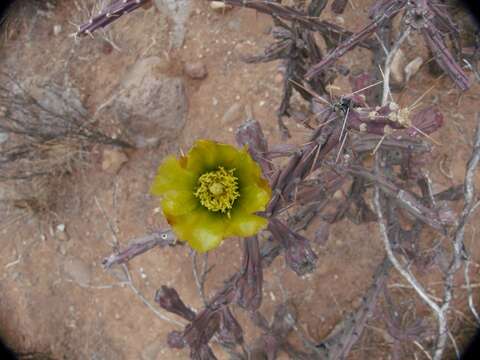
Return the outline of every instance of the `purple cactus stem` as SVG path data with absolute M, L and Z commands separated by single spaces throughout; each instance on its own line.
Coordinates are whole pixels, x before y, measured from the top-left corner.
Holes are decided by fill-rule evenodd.
M 272 234 L 273 238 L 283 246 L 285 250 L 285 259 L 286 263 L 297 275 L 301 276 L 314 270 L 317 259 L 317 256 L 312 249 L 308 239 L 294 232 L 287 226 L 277 219 L 270 219 L 269 225 L 268 227 Z
M 90 34 L 96 30 L 104 27 L 108 25 L 116 20 L 125 14 L 133 11 L 150 1 L 151 0 L 118 0 L 113 2 L 109 5 L 100 11 L 98 15 L 93 17 L 86 23 L 80 25 L 78 30 L 75 35 L 78 36 L 84 36 Z
M 443 126 L 444 122 L 444 118 L 442 113 L 437 109 L 433 107 L 428 107 L 416 113 L 412 117 L 412 124 L 415 126 L 406 130 L 407 133 L 411 136 L 419 135 L 418 128 L 422 133 L 430 134 L 434 132 Z
M 233 315 L 228 307 L 224 307 L 220 313 L 221 314 L 220 327 L 218 333 L 218 338 L 221 343 L 225 346 L 229 347 L 233 347 L 238 344 L 242 344 L 244 341 L 243 335 L 243 331 L 240 325 Z
M 195 318 L 195 312 L 186 306 L 181 299 L 177 291 L 173 288 L 165 286 L 161 286 L 161 288 L 157 291 L 155 297 L 155 301 L 164 309 L 175 314 L 180 316 L 189 321 L 193 321 Z
M 167 336 L 167 343 L 171 348 L 182 349 L 186 346 L 186 343 L 183 336 L 183 332 L 175 331 L 171 331 Z
M 257 309 L 261 306 L 262 298 L 263 275 L 259 243 L 257 237 L 252 237 L 244 238 L 244 253 L 242 271 L 235 283 L 235 299 L 238 305 L 245 309 L 252 311 Z

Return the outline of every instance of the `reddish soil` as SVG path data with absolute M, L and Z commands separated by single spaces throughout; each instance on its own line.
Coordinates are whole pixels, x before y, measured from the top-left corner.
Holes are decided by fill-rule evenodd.
M 275 116 L 281 93 L 276 63 L 249 65 L 242 62 L 240 54 L 259 52 L 270 40 L 267 31 L 271 25 L 271 19 L 251 10 L 233 9 L 222 14 L 212 11 L 205 1 L 194 0 L 184 48 L 169 51 L 167 45 L 168 20 L 154 7 L 139 10 L 113 24 L 111 31 L 121 51 L 113 50 L 100 38 L 82 38 L 78 44 L 68 35 L 75 30 L 69 22 L 81 18 L 72 1 L 59 2 L 51 11 L 52 17 L 35 15 L 31 1 L 19 1 L 0 33 L 0 65 L 15 69 L 22 78 L 36 74 L 58 80 L 67 75 L 70 81 L 81 90 L 86 106 L 92 112 L 107 99 L 127 68 L 140 58 L 153 55 L 164 57 L 169 64 L 164 73 L 182 76 L 183 62 L 197 59 L 206 65 L 209 75 L 203 80 L 186 79 L 189 106 L 187 123 L 180 137 L 153 150 L 136 150 L 128 153 L 129 160 L 115 176 L 101 170 L 100 148 L 95 148 L 87 164 L 65 180 L 66 184 L 59 188 L 55 209 L 46 216 L 27 215 L 0 225 L 0 334 L 12 347 L 21 351 L 50 352 L 57 359 L 188 359 L 188 352 L 169 349 L 165 343 L 167 333 L 180 327 L 158 318 L 127 286 L 119 286 L 118 271 L 106 272 L 101 265 L 101 259 L 111 253 L 114 238 L 123 246 L 131 239 L 167 225 L 158 210 L 158 200 L 149 195 L 149 188 L 157 167 L 165 155 L 188 149 L 195 139 L 207 138 L 234 144 L 234 130 L 245 118 L 243 113 L 229 124 L 222 123 L 222 117 L 233 104 L 250 107 L 273 145 L 280 142 Z M 385 255 L 376 224 L 356 226 L 345 220 L 333 226 L 327 245 L 313 245 L 320 259 L 315 273 L 301 278 L 285 267 L 283 258 L 279 257 L 265 272 L 263 312 L 270 317 L 275 306 L 287 298 L 292 299 L 298 310 L 300 327 L 315 340 L 321 340 L 347 312 L 353 310 L 370 284 L 372 273 Z M 432 85 L 437 85 L 422 101 L 424 105 L 436 103 L 446 116 L 445 126 L 433 136 L 442 145 L 436 146 L 429 167 L 436 192 L 462 182 L 469 153 L 480 88 L 477 83 L 468 92 L 461 94 L 449 79 L 434 80 L 423 68 L 397 97 L 401 106 L 410 104 Z M 159 312 L 165 314 L 152 302 L 155 292 L 162 284 L 175 286 L 186 303 L 197 309 L 202 306 L 191 270 L 191 252 L 185 247 L 154 249 L 129 263 L 134 285 Z M 220 287 L 224 279 L 240 267 L 241 247 L 238 239 L 230 239 L 210 254 L 209 260 L 215 267 L 208 277 L 207 295 Z M 351 354 L 351 359 L 366 359 L 375 354 L 387 359 L 390 350 L 382 333 L 369 326 Z M 466 291 L 459 288 L 452 318 L 457 318 L 451 331 L 460 344 L 465 340 L 463 331 L 473 323 L 465 301 Z M 479 284 L 480 247 L 476 241 L 475 225 L 480 219 L 478 211 L 468 226 L 466 242 L 472 254 L 471 281 Z M 351 30 L 359 29 L 365 19 L 368 0 L 356 0 L 341 19 L 331 16 L 337 23 L 345 22 Z M 291 122 L 292 142 L 300 143 L 308 137 L 308 132 Z M 357 51 L 342 60 L 346 64 L 359 67 L 367 65 Z M 416 44 L 422 44 L 421 39 L 414 38 L 406 48 L 406 57 L 411 60 L 417 55 Z M 426 274 L 421 279 L 435 295 L 442 289 L 434 282 L 435 278 Z M 247 325 L 247 341 L 254 339 L 259 332 Z M 395 289 L 393 293 L 413 297 L 411 289 Z M 388 284 L 405 283 L 395 273 Z M 233 309 L 244 324 L 249 323 L 242 311 Z M 58 36 L 53 34 L 53 25 L 61 25 L 63 30 Z M 346 82 L 338 82 L 345 92 L 350 91 Z M 56 230 L 59 224 L 65 224 L 64 234 Z M 480 294 L 476 286 L 474 295 L 478 304 Z M 313 236 L 314 223 L 305 236 Z M 418 359 L 426 357 L 417 348 Z M 299 342 L 295 333 L 291 340 Z M 221 357 L 222 351 L 214 347 Z

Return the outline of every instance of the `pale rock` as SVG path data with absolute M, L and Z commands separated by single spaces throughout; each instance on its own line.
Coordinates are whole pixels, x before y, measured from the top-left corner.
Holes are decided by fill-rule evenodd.
M 211 1 L 209 6 L 210 6 L 211 9 L 215 11 L 222 12 L 232 9 L 232 6 L 225 3 L 226 2 L 220 1 Z
M 113 174 L 117 174 L 123 165 L 128 161 L 128 157 L 123 151 L 116 149 L 104 149 L 102 157 L 102 170 L 108 173 Z
M 399 49 L 396 53 L 392 61 L 391 66 L 391 72 L 392 80 L 397 84 L 403 84 L 404 80 L 404 70 L 406 63 L 406 58 L 404 53 L 402 49 Z
M 404 70 L 406 78 L 406 82 L 408 82 L 418 71 L 422 65 L 424 60 L 420 57 L 416 57 L 415 59 L 411 61 L 406 65 Z
M 53 30 L 54 35 L 57 36 L 62 32 L 62 26 L 60 25 L 54 25 Z
M 186 62 L 184 66 L 184 70 L 187 75 L 188 76 L 193 79 L 204 79 L 208 74 L 207 68 L 206 67 L 204 63 L 200 62 Z
M 175 48 L 179 48 L 183 45 L 185 38 L 187 28 L 186 24 L 192 10 L 191 0 L 154 0 L 155 5 L 159 10 L 167 15 L 172 21 L 172 30 L 170 34 L 170 47 Z

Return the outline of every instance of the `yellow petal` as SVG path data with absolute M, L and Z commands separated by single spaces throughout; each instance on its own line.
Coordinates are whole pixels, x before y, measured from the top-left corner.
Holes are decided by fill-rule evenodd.
M 172 216 L 177 216 L 181 215 L 186 214 L 195 210 L 197 206 L 201 206 L 191 190 L 171 190 L 164 193 L 162 197 L 161 204 L 164 214 Z
M 252 213 L 265 210 L 268 203 L 271 197 L 271 192 L 269 187 L 261 187 L 254 183 L 254 184 L 247 186 L 242 187 L 240 190 L 240 196 L 238 200 L 241 211 L 247 213 Z
M 205 252 L 213 249 L 217 247 L 225 237 L 227 227 L 226 216 L 224 216 L 213 214 L 207 210 L 197 208 L 197 210 L 185 215 L 179 217 L 169 218 L 167 217 L 174 231 L 181 241 L 187 241 L 192 248 L 199 252 Z
M 153 195 L 160 196 L 169 191 L 176 190 L 192 191 L 195 185 L 196 179 L 195 175 L 187 170 L 181 165 L 182 159 L 178 160 L 173 156 L 168 156 L 163 162 L 158 169 L 156 176 L 150 190 Z
M 259 216 L 241 212 L 238 212 L 234 215 L 230 215 L 232 216 L 228 224 L 227 232 L 228 236 L 233 236 L 246 237 L 254 235 L 264 228 L 265 228 L 268 222 L 265 218 Z
M 230 145 L 208 140 L 198 140 L 190 150 L 187 156 L 187 164 L 186 166 L 188 170 L 194 173 L 198 176 L 206 172 L 218 169 L 221 166 L 228 170 L 235 168 L 231 165 L 234 164 L 240 152 L 234 147 Z

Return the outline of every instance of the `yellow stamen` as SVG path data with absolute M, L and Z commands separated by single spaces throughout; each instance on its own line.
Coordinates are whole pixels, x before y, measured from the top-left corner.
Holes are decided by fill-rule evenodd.
M 220 211 L 229 215 L 229 210 L 232 208 L 235 201 L 240 195 L 238 189 L 238 179 L 233 174 L 236 169 L 226 170 L 222 167 L 220 167 L 216 170 L 205 173 L 198 178 L 198 186 L 194 194 L 199 199 L 201 204 L 209 210 L 215 212 Z

